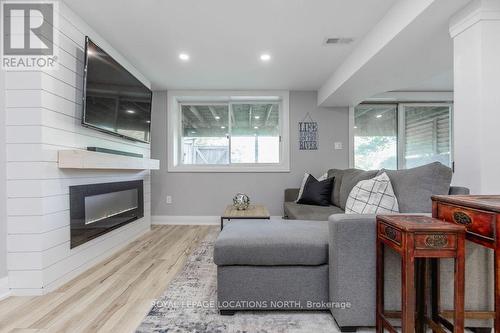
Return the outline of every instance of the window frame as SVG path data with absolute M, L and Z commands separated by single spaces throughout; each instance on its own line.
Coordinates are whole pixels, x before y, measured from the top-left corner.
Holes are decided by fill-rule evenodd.
M 397 133 L 397 170 L 406 169 L 405 160 L 405 140 L 406 136 L 405 129 L 405 106 L 420 106 L 425 107 L 442 106 L 446 106 L 450 108 L 450 167 L 453 168 L 454 158 L 454 134 L 453 130 L 454 110 L 452 101 L 432 102 L 403 102 L 396 101 L 394 102 L 387 102 L 383 103 L 371 102 L 361 103 L 359 104 L 383 106 L 392 105 L 397 107 Z M 349 168 L 355 168 L 354 132 L 355 120 L 355 110 L 356 106 L 349 106 Z
M 167 94 L 167 115 L 168 143 L 167 147 L 168 165 L 168 172 L 216 172 L 220 173 L 231 172 L 290 172 L 290 152 L 289 129 L 289 91 L 169 91 Z M 181 104 L 197 105 L 228 105 L 229 113 L 233 104 L 245 104 L 252 103 L 259 104 L 272 103 L 279 104 L 280 159 L 280 163 L 231 163 L 231 138 L 229 138 L 229 164 L 182 164 L 182 125 Z M 229 128 L 231 128 L 231 117 L 228 118 Z

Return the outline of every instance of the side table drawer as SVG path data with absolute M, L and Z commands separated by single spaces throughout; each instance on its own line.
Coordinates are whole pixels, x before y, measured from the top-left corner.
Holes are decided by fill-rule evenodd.
M 415 235 L 415 249 L 434 250 L 438 249 L 442 249 L 455 250 L 457 247 L 457 237 L 455 234 L 435 233 L 419 233 Z
M 481 236 L 491 241 L 495 241 L 495 228 L 496 214 L 484 211 L 461 207 L 440 203 L 439 202 L 437 209 L 437 218 L 443 220 L 457 224 L 466 226 L 467 232 L 470 233 Z
M 401 231 L 391 226 L 384 223 L 380 223 L 379 226 L 379 234 L 386 239 L 387 239 L 393 242 L 398 245 L 401 245 L 402 238 L 402 234 Z

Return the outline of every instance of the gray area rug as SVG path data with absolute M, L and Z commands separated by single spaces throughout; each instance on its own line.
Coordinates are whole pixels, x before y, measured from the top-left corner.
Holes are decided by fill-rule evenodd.
M 262 333 L 301 332 L 308 333 L 339 332 L 331 315 L 327 312 L 238 312 L 233 316 L 219 316 L 216 305 L 216 267 L 212 260 L 213 246 L 218 233 L 215 229 L 201 242 L 199 247 L 188 258 L 185 266 L 168 287 L 162 296 L 158 298 L 150 311 L 136 331 L 141 333 L 158 332 L 256 332 Z

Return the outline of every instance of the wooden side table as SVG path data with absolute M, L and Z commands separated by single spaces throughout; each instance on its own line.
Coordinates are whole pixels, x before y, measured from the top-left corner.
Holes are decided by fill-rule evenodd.
M 268 209 L 262 205 L 257 204 L 255 205 L 251 205 L 245 210 L 239 210 L 235 209 L 232 205 L 228 205 L 220 219 L 221 230 L 223 229 L 224 223 L 223 225 L 224 220 L 239 219 L 270 219 L 270 215 Z
M 496 333 L 500 333 L 500 195 L 459 195 L 455 196 L 433 196 L 433 217 L 454 224 L 466 226 L 466 238 L 467 240 L 494 250 L 494 312 L 486 313 L 487 317 L 494 318 L 494 328 Z M 472 319 L 485 318 L 485 312 L 476 313 L 467 311 L 465 316 Z M 438 307 L 433 310 L 435 316 L 439 316 L 441 312 Z M 434 292 L 439 296 L 439 291 Z
M 425 332 L 425 322 L 429 324 L 434 332 L 442 331 L 441 327 L 431 318 L 426 318 L 425 299 L 425 268 L 419 269 L 417 273 L 414 264 L 418 263 L 420 267 L 425 266 L 426 258 L 455 258 L 454 305 L 454 323 L 453 332 L 462 333 L 464 329 L 464 291 L 465 257 L 464 251 L 465 239 L 465 227 L 451 224 L 425 216 L 407 215 L 378 215 L 377 220 L 377 280 L 376 331 L 382 333 L 384 328 L 393 333 L 398 331 L 391 325 L 384 309 L 384 250 L 386 246 L 400 254 L 402 258 L 402 287 L 401 294 L 402 298 L 401 325 L 402 333 Z M 415 273 L 419 274 L 418 285 L 415 286 Z M 417 311 L 417 321 L 415 324 L 415 315 Z

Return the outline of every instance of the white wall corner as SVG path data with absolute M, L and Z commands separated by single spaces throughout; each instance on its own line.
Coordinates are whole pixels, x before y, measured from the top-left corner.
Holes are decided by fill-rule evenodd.
M 455 37 L 480 21 L 496 21 L 500 20 L 500 1 L 496 0 L 474 0 L 462 9 L 460 10 L 451 18 L 449 28 L 450 35 L 453 39 Z
M 11 294 L 11 292 L 9 286 L 8 277 L 5 277 L 0 279 L 0 300 L 2 300 L 10 296 Z

